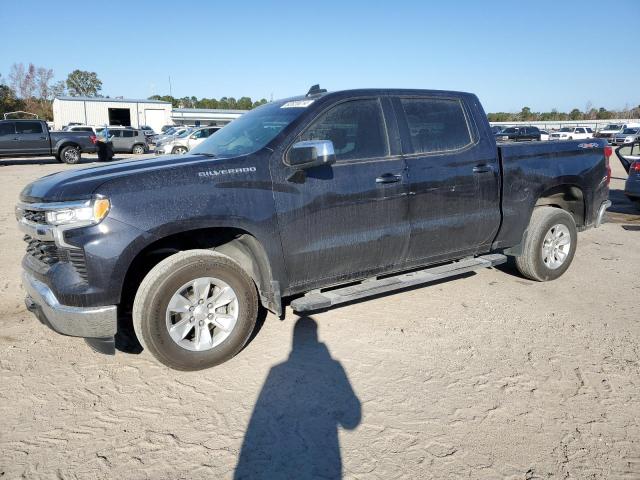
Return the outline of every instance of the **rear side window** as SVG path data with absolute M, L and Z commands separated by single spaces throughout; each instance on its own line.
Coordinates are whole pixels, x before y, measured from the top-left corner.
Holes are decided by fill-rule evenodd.
M 122 137 L 129 138 L 134 137 L 134 133 L 136 133 L 132 130 L 123 130 L 122 133 Z
M 16 122 L 16 129 L 18 134 L 24 134 L 41 133 L 43 132 L 42 125 L 40 122 Z
M 334 147 L 337 161 L 342 161 L 367 158 L 383 157 L 388 155 L 388 145 L 385 125 L 380 104 L 377 99 L 364 99 L 344 102 L 333 107 L 318 118 L 301 135 L 298 140 L 332 140 Z
M 400 99 L 405 115 L 410 133 L 412 153 L 424 153 L 448 151 L 460 149 L 472 143 L 468 125 L 461 102 L 453 99 L 404 98 Z
M 12 122 L 8 122 L 6 123 L 0 123 L 0 136 L 7 135 L 15 135 L 15 124 Z
M 585 132 L 584 128 L 576 128 L 576 133 L 585 133 Z

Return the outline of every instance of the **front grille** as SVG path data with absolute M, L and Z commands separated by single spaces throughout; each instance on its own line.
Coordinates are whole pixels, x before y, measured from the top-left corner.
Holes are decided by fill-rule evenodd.
M 46 222 L 45 211 L 29 210 L 23 210 L 23 217 L 27 220 L 31 222 L 41 224 L 45 224 Z
M 43 241 L 33 238 L 26 234 L 23 239 L 27 242 L 27 254 L 48 265 L 52 265 L 60 261 L 59 252 L 57 247 L 54 242 L 48 241 Z
M 47 265 L 51 266 L 59 262 L 66 262 L 71 264 L 79 275 L 84 281 L 88 281 L 88 276 L 86 262 L 83 249 L 64 249 L 58 248 L 55 242 L 38 240 L 26 234 L 23 239 L 27 242 L 27 254 L 39 261 Z

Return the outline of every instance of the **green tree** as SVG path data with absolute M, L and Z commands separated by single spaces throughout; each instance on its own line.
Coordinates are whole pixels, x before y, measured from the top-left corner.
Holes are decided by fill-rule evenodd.
M 0 84 L 0 118 L 5 113 L 20 110 L 24 110 L 25 108 L 24 102 L 16 97 L 15 91 L 9 86 L 4 84 Z
M 583 119 L 583 114 L 579 109 L 575 108 L 569 113 L 569 118 L 572 120 L 579 120 Z
M 81 96 L 96 97 L 102 88 L 102 83 L 98 78 L 96 72 L 91 72 L 79 70 L 76 69 L 67 76 L 66 85 L 69 95 L 74 96 Z
M 613 116 L 612 112 L 607 111 L 604 107 L 600 107 L 596 114 L 596 119 L 600 119 L 604 120 L 613 118 Z

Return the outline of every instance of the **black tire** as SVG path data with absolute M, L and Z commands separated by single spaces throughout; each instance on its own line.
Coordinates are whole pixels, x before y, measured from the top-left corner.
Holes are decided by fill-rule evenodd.
M 187 153 L 187 149 L 185 147 L 179 146 L 180 147 L 176 147 L 172 150 L 172 154 L 185 154 Z
M 132 154 L 143 154 L 145 153 L 145 149 L 143 145 L 139 144 L 137 144 L 133 146 L 132 150 Z
M 60 156 L 59 154 L 55 154 L 54 157 L 57 161 L 62 163 L 63 161 Z
M 178 370 L 191 371 L 213 367 L 234 357 L 245 345 L 255 327 L 258 313 L 258 298 L 255 285 L 250 277 L 230 257 L 208 250 L 187 250 L 173 255 L 163 260 L 148 273 L 140 285 L 134 301 L 133 312 L 133 325 L 137 336 L 144 349 L 149 351 L 157 360 L 167 366 Z M 192 351 L 178 345 L 169 334 L 166 322 L 166 312 L 170 299 L 181 286 L 198 277 L 215 277 L 225 282 L 232 288 L 238 299 L 238 319 L 228 337 L 212 349 L 201 351 Z
M 558 278 L 569 268 L 574 256 L 577 244 L 577 231 L 574 219 L 567 211 L 557 208 L 544 206 L 535 208 L 532 214 L 523 248 L 523 253 L 515 258 L 516 267 L 522 275 L 532 280 L 541 281 L 549 281 Z M 557 225 L 563 225 L 567 227 L 571 242 L 566 257 L 561 265 L 556 268 L 550 268 L 544 263 L 543 244 L 545 237 L 550 230 Z
M 71 164 L 78 164 L 81 160 L 81 153 L 79 148 L 75 146 L 64 146 L 60 151 L 59 155 L 61 159 L 64 163 Z

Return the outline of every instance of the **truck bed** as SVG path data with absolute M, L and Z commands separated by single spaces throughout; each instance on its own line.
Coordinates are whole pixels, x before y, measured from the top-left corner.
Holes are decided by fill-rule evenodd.
M 604 152 L 607 142 L 601 139 L 516 143 L 501 143 L 497 144 L 501 170 L 501 201 L 503 220 L 494 247 L 517 244 L 523 232 L 527 227 L 531 212 L 538 198 L 556 194 L 558 201 L 575 202 L 574 216 L 584 219 L 581 226 L 577 221 L 579 228 L 586 228 L 593 223 L 598 208 L 607 196 L 608 161 Z

